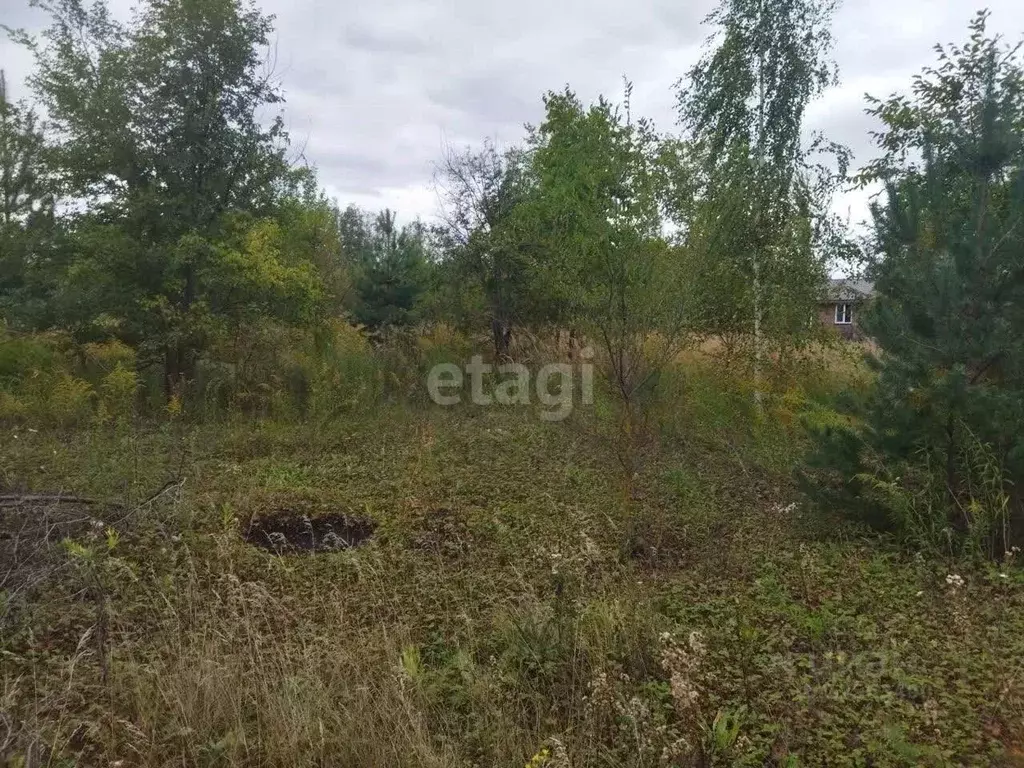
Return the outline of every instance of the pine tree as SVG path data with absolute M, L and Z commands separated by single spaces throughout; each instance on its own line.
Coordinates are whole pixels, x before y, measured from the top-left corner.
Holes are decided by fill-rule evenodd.
M 342 247 L 357 273 L 355 319 L 373 331 L 410 326 L 418 320 L 423 297 L 428 287 L 428 265 L 425 227 L 418 222 L 398 227 L 395 211 L 386 209 L 371 217 L 351 206 L 343 215 L 344 221 Z
M 986 13 L 974 19 L 966 46 L 938 47 L 939 63 L 915 79 L 912 96 L 876 101 L 871 111 L 886 126 L 876 136 L 883 155 L 862 173 L 863 180 L 885 183 L 885 200 L 874 205 L 875 247 L 868 274 L 875 280 L 877 296 L 862 323 L 880 350 L 875 360 L 879 375 L 877 388 L 858 414 L 864 425 L 858 440 L 849 429 L 829 431 L 818 459 L 844 467 L 847 491 L 867 503 L 880 501 L 906 535 L 933 542 L 959 530 L 974 544 L 1005 545 L 1015 516 L 1021 522 L 1024 479 L 1024 247 L 1024 72 L 1019 51 L 986 34 Z

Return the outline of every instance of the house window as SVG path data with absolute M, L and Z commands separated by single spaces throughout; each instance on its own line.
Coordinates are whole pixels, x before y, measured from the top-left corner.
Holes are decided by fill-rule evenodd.
M 842 325 L 851 324 L 853 314 L 852 309 L 852 305 L 847 303 L 848 304 L 836 304 L 835 309 L 835 323 Z

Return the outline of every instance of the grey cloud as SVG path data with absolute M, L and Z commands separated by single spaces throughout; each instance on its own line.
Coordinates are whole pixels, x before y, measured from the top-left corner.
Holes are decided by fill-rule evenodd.
M 392 35 L 364 27 L 354 27 L 347 27 L 343 33 L 343 41 L 353 49 L 374 53 L 379 53 L 387 55 L 415 56 L 428 54 L 431 50 L 430 41 L 408 35 Z
M 456 79 L 451 82 L 428 86 L 427 95 L 436 105 L 464 114 L 474 116 L 484 116 L 488 122 L 506 124 L 523 124 L 526 116 L 537 110 L 539 94 L 527 93 L 520 83 L 505 74 L 491 70 Z
M 870 133 L 880 128 L 878 120 L 864 112 L 867 105 L 862 92 L 851 89 L 835 92 L 809 110 L 806 121 L 808 129 L 822 134 L 828 139 L 849 147 L 854 154 L 855 164 L 860 164 L 868 160 L 874 151 L 874 143 Z
M 619 99 L 624 74 L 634 82 L 633 111 L 653 118 L 661 131 L 675 131 L 673 82 L 692 66 L 710 30 L 700 25 L 716 0 L 532 0 L 496 4 L 487 0 L 378 0 L 374 3 L 330 0 L 259 0 L 267 12 L 276 14 L 276 67 L 288 100 L 285 115 L 295 143 L 318 168 L 322 183 L 343 202 L 398 207 L 404 219 L 434 214 L 436 199 L 430 189 L 431 171 L 445 144 L 478 143 L 488 136 L 506 144 L 522 140 L 524 124 L 542 117 L 541 94 L 569 83 L 585 101 L 603 93 Z M 935 59 L 931 47 L 939 41 L 963 40 L 978 0 L 847 0 L 836 18 L 834 52 L 845 84 L 810 110 L 808 124 L 851 146 L 862 164 L 874 150 L 866 133 L 873 123 L 863 112 L 863 91 L 882 96 L 909 87 L 910 77 Z M 993 11 L 992 26 L 1013 39 L 1024 29 L 1024 7 L 1016 0 L 987 0 Z M 5 22 L 41 26 L 41 15 L 17 0 L 3 0 Z M 0 61 L 14 80 L 25 75 L 29 62 L 0 42 Z M 130 0 L 116 0 L 120 15 Z
M 675 119 L 671 84 L 691 67 L 708 32 L 699 22 L 714 8 L 711 0 L 692 2 L 641 0 L 629 4 L 590 0 L 524 0 L 513 5 L 464 0 L 418 3 L 396 0 L 375 6 L 359 5 L 342 34 L 311 28 L 308 17 L 280 12 L 283 44 L 291 34 L 302 35 L 306 60 L 329 58 L 333 67 L 318 66 L 318 88 L 310 88 L 305 67 L 296 64 L 289 76 L 303 82 L 308 97 L 288 109 L 305 109 L 321 95 L 345 91 L 346 96 L 322 107 L 310 128 L 309 154 L 319 165 L 323 179 L 341 194 L 366 195 L 368 190 L 408 190 L 408 198 L 426 200 L 431 168 L 444 142 L 476 143 L 489 136 L 508 143 L 520 140 L 524 122 L 536 122 L 542 114 L 541 94 L 569 83 L 586 100 L 603 93 L 620 97 L 622 74 L 635 81 L 633 110 L 653 117 L 661 130 L 674 130 Z M 849 0 L 837 18 L 835 54 L 848 85 L 829 97 L 808 116 L 811 126 L 852 147 L 861 163 L 874 151 L 867 132 L 874 122 L 863 113 L 863 90 L 886 93 L 909 85 L 909 77 L 932 59 L 931 45 L 943 39 L 961 39 L 975 7 L 967 0 L 936 5 L 925 0 Z M 1024 26 L 1024 13 L 1013 8 L 1013 0 L 1002 0 L 995 8 L 994 24 Z M 330 140 L 321 141 L 317 135 L 329 125 Z M 430 209 L 406 213 L 430 215 Z

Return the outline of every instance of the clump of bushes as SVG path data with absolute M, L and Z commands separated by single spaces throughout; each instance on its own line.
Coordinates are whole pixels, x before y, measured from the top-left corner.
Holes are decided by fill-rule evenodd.
M 309 330 L 275 324 L 256 325 L 214 340 L 197 364 L 195 375 L 173 409 L 205 419 L 232 415 L 284 419 L 310 418 L 325 419 L 387 401 L 426 403 L 425 381 L 431 367 L 442 362 L 464 362 L 472 353 L 468 338 L 444 324 L 418 329 L 399 329 L 372 335 L 365 329 L 338 317 Z M 63 426 L 124 421 L 139 413 L 154 417 L 167 412 L 159 367 L 144 365 L 130 346 L 118 340 L 77 344 L 68 333 L 16 334 L 5 329 L 0 337 L 0 420 Z
M 105 423 L 129 419 L 135 411 L 139 380 L 135 368 L 135 353 L 129 346 L 115 340 L 76 345 L 66 333 L 15 334 L 5 329 L 0 332 L 0 420 L 65 427 L 91 422 Z

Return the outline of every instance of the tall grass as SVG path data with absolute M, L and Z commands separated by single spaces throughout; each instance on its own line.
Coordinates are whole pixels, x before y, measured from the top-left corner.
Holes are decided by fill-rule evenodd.
M 954 470 L 962 480 L 962 487 L 955 489 L 948 486 L 949 465 L 947 459 L 937 460 L 933 451 L 922 450 L 918 459 L 887 466 L 869 456 L 868 470 L 855 478 L 865 488 L 866 496 L 885 511 L 892 529 L 907 545 L 920 551 L 987 558 L 993 561 L 1001 558 L 1011 549 L 1010 486 L 1004 469 L 991 447 L 982 442 L 962 421 L 958 429 L 964 437 L 955 456 Z
M 464 363 L 472 353 L 468 339 L 446 325 L 392 332 L 372 338 L 364 329 L 339 319 L 308 329 L 263 324 L 240 329 L 235 333 L 215 338 L 198 361 L 195 376 L 172 409 L 192 421 L 209 421 L 238 416 L 290 420 L 309 418 L 322 421 L 389 402 L 424 403 L 428 399 L 425 384 L 429 368 L 440 362 Z M 123 420 L 137 413 L 150 419 L 166 416 L 160 367 L 137 360 L 133 349 L 116 340 L 79 344 L 66 334 L 15 334 L 0 329 L 0 422 L 66 427 Z

